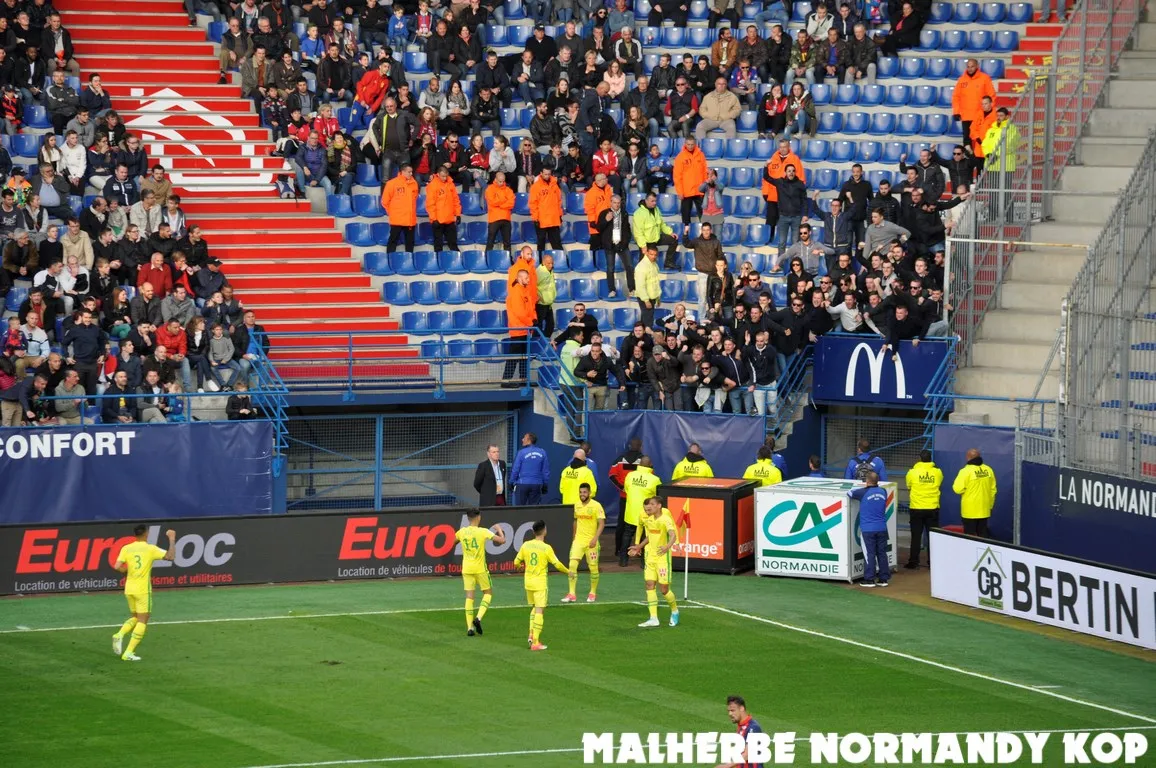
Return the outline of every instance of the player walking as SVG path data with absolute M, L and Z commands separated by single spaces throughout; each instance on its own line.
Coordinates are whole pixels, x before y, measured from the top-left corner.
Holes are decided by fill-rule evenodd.
M 467 636 L 482 635 L 483 630 L 481 622 L 492 600 L 492 591 L 490 577 L 486 563 L 485 550 L 486 542 L 491 539 L 500 544 L 505 544 L 504 532 L 497 524 L 490 529 L 480 528 L 481 512 L 477 508 L 467 512 L 468 524 L 456 532 L 455 537 L 462 547 L 462 574 L 466 596 L 465 605 Z M 481 589 L 483 596 L 475 618 L 474 611 L 476 589 Z
M 557 558 L 553 548 L 544 541 L 546 534 L 546 522 L 539 520 L 532 525 L 535 538 L 524 543 L 514 559 L 514 566 L 525 566 L 524 582 L 528 602 L 531 607 L 529 645 L 531 651 L 543 651 L 547 649 L 546 645 L 540 643 L 540 637 L 544 624 L 544 611 L 548 601 L 547 572 L 551 564 L 560 572 L 569 574 L 568 569 Z
M 657 496 L 646 499 L 644 503 L 643 515 L 635 537 L 637 541 L 628 554 L 635 556 L 644 551 L 644 575 L 647 601 L 650 617 L 640 627 L 659 627 L 656 582 L 671 609 L 669 624 L 673 628 L 679 624 L 679 612 L 674 593 L 670 591 L 671 561 L 670 551 L 676 541 L 676 527 L 668 510 L 663 507 Z M 644 529 L 646 534 L 639 543 L 638 539 Z
M 590 590 L 587 597 L 587 603 L 596 602 L 600 575 L 599 566 L 600 546 L 599 539 L 605 527 L 605 513 L 601 504 L 591 498 L 591 486 L 583 482 L 578 489 L 579 499 L 574 505 L 574 532 L 572 545 L 569 557 L 569 592 L 560 602 L 567 603 L 577 602 L 576 591 L 579 564 L 585 555 L 590 572 Z
M 175 542 L 176 535 L 173 529 L 166 530 L 169 546 L 167 551 L 147 542 L 148 526 L 141 524 L 134 528 L 135 541 L 124 546 L 118 555 L 114 566 L 117 571 L 126 574 L 125 593 L 131 615 L 113 637 L 113 651 L 125 661 L 141 661 L 135 651 L 145 634 L 151 613 L 152 599 L 151 570 L 155 560 L 173 561 L 176 553 Z M 131 637 L 127 649 L 122 648 L 124 637 L 131 632 Z
M 729 719 L 736 725 L 736 733 L 746 741 L 751 733 L 762 733 L 763 730 L 757 721 L 750 716 L 747 711 L 745 701 L 741 696 L 733 695 L 727 697 L 727 707 Z M 748 755 L 744 749 L 744 761 L 739 763 L 729 763 L 721 764 L 715 768 L 762 768 L 763 764 L 750 762 L 746 759 Z

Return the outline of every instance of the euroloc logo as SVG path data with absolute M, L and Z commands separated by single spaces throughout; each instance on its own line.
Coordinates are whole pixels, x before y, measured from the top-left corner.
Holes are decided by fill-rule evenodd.
M 856 375 L 860 354 L 865 354 L 868 362 L 870 375 L 870 393 L 876 395 L 880 394 L 884 361 L 890 356 L 889 352 L 883 349 L 875 350 L 867 343 L 859 343 L 852 352 L 849 360 L 845 382 L 845 395 L 850 398 L 855 396 Z M 895 387 L 897 399 L 910 399 L 906 389 L 905 372 L 901 357 L 897 355 L 894 363 L 895 375 Z
M 1007 577 L 1002 565 L 999 555 L 989 546 L 982 550 L 978 559 L 972 570 L 976 573 L 977 589 L 980 596 L 977 603 L 981 606 L 1003 611 L 1003 601 L 1003 588 L 1002 583 Z
M 763 549 L 762 556 L 771 557 L 838 562 L 839 558 L 829 532 L 841 523 L 843 504 L 840 500 L 822 509 L 813 501 L 805 501 L 800 505 L 796 500 L 788 499 L 778 503 L 768 511 L 763 520 L 763 532 L 770 543 L 783 547 L 794 547 L 814 540 L 821 551 L 802 551 L 787 549 Z M 776 535 L 772 530 L 777 519 L 795 513 L 789 532 L 784 535 Z

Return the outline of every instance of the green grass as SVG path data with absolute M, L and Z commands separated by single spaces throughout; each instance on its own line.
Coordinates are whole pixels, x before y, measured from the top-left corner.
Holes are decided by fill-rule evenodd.
M 432 756 L 580 748 L 583 731 L 729 731 L 724 696 L 739 692 L 767 731 L 959 731 L 1152 727 L 1123 713 L 1156 718 L 1156 666 L 1141 660 L 813 581 L 693 576 L 692 598 L 748 615 L 743 617 L 701 606 L 684 611 L 681 628 L 636 629 L 646 608 L 622 602 L 641 598 L 640 575 L 605 575 L 600 604 L 559 606 L 565 582 L 554 577 L 543 639 L 547 653 L 526 650 L 527 616 L 519 577 L 495 579 L 496 598 L 482 638 L 465 637 L 459 580 L 441 580 L 159 591 L 153 625 L 140 649 L 141 664 L 121 663 L 109 648 L 112 628 L 125 618 L 125 600 L 117 593 L 11 600 L 0 604 L 0 761 L 3 765 L 96 768 L 119 765 L 134 753 L 167 768 L 234 768 L 329 761 L 416 757 L 411 765 L 546 767 L 581 765 L 581 753 L 564 752 L 432 760 Z M 1028 686 L 1058 686 L 1040 690 L 1023 689 L 887 653 L 882 648 Z M 759 617 L 864 643 L 866 648 L 755 620 Z M 1051 693 L 1113 708 L 1121 713 L 1058 698 Z M 18 627 L 72 629 L 13 633 Z M 811 764 L 804 749 L 798 764 Z

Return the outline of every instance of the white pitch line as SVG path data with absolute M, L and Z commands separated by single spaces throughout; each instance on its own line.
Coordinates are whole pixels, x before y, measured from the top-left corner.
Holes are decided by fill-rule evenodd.
M 166 626 L 242 622 L 271 621 L 301 619 L 399 615 L 425 613 L 464 611 L 462 606 L 455 607 L 399 609 L 370 611 L 280 615 L 248 617 L 223 617 L 215 618 L 150 622 L 150 626 Z M 0 630 L 0 634 L 23 634 L 27 633 L 75 631 L 116 628 L 121 624 L 104 624 L 102 625 L 81 625 L 35 628 L 22 627 Z M 583 603 L 565 607 L 559 606 L 557 610 L 570 610 L 577 606 L 594 607 L 601 605 L 646 605 L 641 601 L 601 601 L 591 604 Z M 489 610 L 512 609 L 525 609 L 529 605 L 491 605 Z
M 1032 692 L 1071 703 L 1097 709 L 1152 724 L 1156 724 L 1156 718 L 1146 716 L 1065 695 L 1049 690 L 988 675 L 906 653 L 885 648 L 843 637 L 809 629 L 699 601 L 690 601 L 706 608 L 804 634 L 829 640 L 923 664 L 940 669 L 1015 688 Z
M 427 756 L 407 756 L 290 763 L 250 766 L 245 768 L 322 768 L 329 766 L 368 765 L 423 761 L 436 761 L 456 759 L 474 759 L 496 757 L 508 757 L 547 754 L 562 754 L 583 752 L 583 748 L 561 748 L 557 749 L 544 749 Z M 1029 733 L 1050 734 L 1118 732 L 1126 732 L 1156 730 L 1156 726 L 1121 726 L 1074 729 L 1047 729 L 1002 731 L 1002 733 L 1021 735 Z M 965 736 L 971 733 L 982 733 L 975 731 L 939 732 L 935 735 L 950 735 Z M 808 737 L 797 737 L 790 741 L 807 747 L 810 743 Z

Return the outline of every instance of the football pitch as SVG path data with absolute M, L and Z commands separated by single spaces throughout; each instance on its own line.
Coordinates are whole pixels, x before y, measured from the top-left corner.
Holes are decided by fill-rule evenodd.
M 582 733 L 733 731 L 724 707 L 727 694 L 741 694 L 765 731 L 828 732 L 1141 730 L 1153 744 L 1139 765 L 1156 765 L 1156 666 L 1150 661 L 819 582 L 692 575 L 681 626 L 670 629 L 664 602 L 660 629 L 637 628 L 646 615 L 639 572 L 604 574 L 598 604 L 560 605 L 565 577 L 552 576 L 541 654 L 527 651 L 528 611 L 520 577 L 498 577 L 483 637 L 466 637 L 460 579 L 355 582 L 294 586 L 204 588 L 156 592 L 151 627 L 138 652 L 144 661 L 126 664 L 113 655 L 109 638 L 127 613 L 119 592 L 0 601 L 0 764 L 25 767 L 96 768 L 134 763 L 179 768 L 246 768 L 407 765 L 560 768 L 582 764 Z M 795 764 L 812 762 L 803 742 Z

